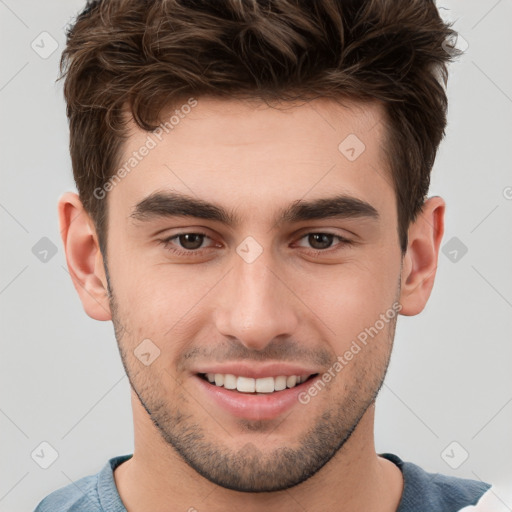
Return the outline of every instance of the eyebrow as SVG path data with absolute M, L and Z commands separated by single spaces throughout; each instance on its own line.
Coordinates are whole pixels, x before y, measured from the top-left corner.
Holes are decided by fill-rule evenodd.
M 171 192 L 154 192 L 136 204 L 129 217 L 139 221 L 146 222 L 160 218 L 175 217 L 192 217 L 219 222 L 231 226 L 241 225 L 241 219 L 234 210 L 229 210 L 204 200 L 179 193 Z M 284 223 L 297 223 L 303 221 L 330 219 L 366 218 L 373 220 L 379 220 L 379 213 L 371 204 L 352 196 L 342 194 L 330 197 L 306 201 L 299 199 L 280 211 L 274 221 L 274 225 L 280 225 Z

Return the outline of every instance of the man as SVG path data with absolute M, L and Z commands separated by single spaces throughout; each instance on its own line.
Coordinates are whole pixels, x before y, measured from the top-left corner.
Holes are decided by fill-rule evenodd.
M 393 454 L 376 454 L 374 443 L 374 405 L 389 363 L 398 314 L 415 315 L 422 311 L 432 290 L 443 231 L 444 200 L 427 196 L 430 172 L 446 125 L 446 65 L 455 51 L 444 50 L 456 34 L 442 21 L 432 0 L 280 1 L 105 0 L 90 2 L 70 30 L 62 64 L 70 129 L 70 151 L 79 194 L 67 193 L 59 200 L 59 215 L 69 271 L 87 314 L 97 320 L 112 320 L 121 357 L 131 385 L 135 435 L 135 453 L 111 459 L 101 472 L 51 494 L 38 505 L 37 512 L 86 511 L 296 511 L 455 512 L 487 500 L 490 484 L 431 474 Z

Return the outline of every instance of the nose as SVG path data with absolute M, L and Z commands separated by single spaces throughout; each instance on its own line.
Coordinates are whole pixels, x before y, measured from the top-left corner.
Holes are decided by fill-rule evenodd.
M 299 304 L 282 274 L 265 251 L 255 261 L 249 263 L 235 255 L 234 266 L 222 284 L 222 291 L 217 296 L 219 300 L 215 313 L 215 321 L 218 331 L 223 335 L 230 338 L 235 338 L 246 347 L 253 350 L 262 350 L 273 340 L 278 337 L 293 335 L 298 325 L 298 310 Z

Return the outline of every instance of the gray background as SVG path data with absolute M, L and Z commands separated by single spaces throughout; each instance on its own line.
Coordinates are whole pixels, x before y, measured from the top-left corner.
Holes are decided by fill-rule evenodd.
M 99 470 L 110 457 L 132 452 L 133 430 L 129 398 L 129 386 L 119 358 L 111 324 L 94 321 L 85 315 L 66 269 L 58 228 L 56 202 L 62 191 L 74 189 L 68 150 L 68 133 L 61 83 L 57 84 L 58 62 L 65 40 L 64 28 L 83 5 L 82 0 L 0 0 L 1 66 L 0 70 L 1 164 L 0 220 L 2 231 L 0 290 L 2 356 L 0 360 L 0 426 L 1 438 L 0 511 L 31 511 L 42 498 L 53 490 Z M 512 173 L 510 160 L 512 105 L 512 39 L 508 31 L 512 17 L 512 0 L 455 0 L 438 3 L 450 9 L 442 13 L 446 18 L 456 20 L 455 26 L 469 45 L 465 57 L 451 66 L 449 126 L 433 172 L 431 194 L 441 195 L 447 202 L 446 232 L 434 291 L 424 312 L 418 317 L 399 317 L 394 353 L 386 382 L 377 403 L 376 440 L 377 452 L 392 452 L 429 470 L 496 483 L 512 482 L 512 228 Z M 45 441 L 58 452 L 58 458 L 45 470 L 36 455 Z M 56 255 L 41 253 L 40 239 L 46 236 L 56 247 Z M 43 55 L 51 50 L 51 39 L 41 32 L 48 32 L 59 45 L 52 55 Z M 51 450 L 43 446 L 47 463 Z

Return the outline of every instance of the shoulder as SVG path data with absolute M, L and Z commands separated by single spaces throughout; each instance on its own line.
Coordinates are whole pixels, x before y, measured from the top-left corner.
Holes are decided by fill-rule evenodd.
M 33 512 L 125 512 L 115 486 L 113 474 L 114 469 L 120 464 L 132 456 L 130 454 L 111 458 L 99 473 L 83 477 L 72 483 L 53 492 L 42 500 Z
M 417 465 L 410 462 L 404 462 L 397 455 L 386 453 L 380 455 L 395 463 L 401 469 L 404 480 L 404 488 L 398 512 L 407 512 L 421 510 L 436 510 L 436 512 L 458 512 L 467 507 L 476 505 L 489 490 L 492 485 L 480 481 L 455 477 L 426 471 Z
M 508 505 L 512 505 L 512 486 L 509 481 L 502 485 L 493 485 L 481 498 L 476 505 L 463 508 L 458 512 L 510 512 L 512 508 Z
M 53 492 L 41 501 L 36 508 L 34 512 L 66 512 L 70 511 L 77 512 L 81 511 L 96 512 L 102 511 L 98 495 L 97 487 L 98 475 L 90 475 L 82 478 L 72 483 Z

